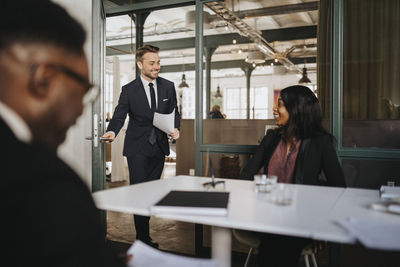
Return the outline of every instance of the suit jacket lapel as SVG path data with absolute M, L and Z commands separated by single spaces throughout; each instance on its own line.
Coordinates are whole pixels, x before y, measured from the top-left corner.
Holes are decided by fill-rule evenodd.
M 158 112 L 159 111 L 159 107 L 163 100 L 162 93 L 163 95 L 163 91 L 161 87 L 160 79 L 158 78 L 156 79 L 157 83 L 157 96 L 158 102 L 156 111 Z

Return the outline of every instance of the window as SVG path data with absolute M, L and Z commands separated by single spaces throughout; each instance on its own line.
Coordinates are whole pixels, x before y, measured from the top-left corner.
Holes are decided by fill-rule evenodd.
M 104 109 L 106 115 L 108 111 L 112 116 L 113 108 L 113 78 L 114 78 L 112 73 L 106 72 L 105 78 L 104 97 L 105 104 Z

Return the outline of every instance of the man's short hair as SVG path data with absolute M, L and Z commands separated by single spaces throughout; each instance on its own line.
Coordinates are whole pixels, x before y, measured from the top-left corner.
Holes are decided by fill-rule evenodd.
M 138 48 L 135 54 L 136 58 L 136 62 L 142 62 L 142 57 L 143 59 L 144 54 L 151 52 L 152 53 L 158 53 L 160 49 L 157 47 L 150 45 L 145 45 L 143 46 Z
M 66 49 L 77 54 L 81 54 L 86 37 L 86 33 L 81 24 L 69 15 L 64 8 L 48 0 L 1 0 L 0 23 L 0 51 L 4 50 L 15 43 L 43 44 L 47 44 Z

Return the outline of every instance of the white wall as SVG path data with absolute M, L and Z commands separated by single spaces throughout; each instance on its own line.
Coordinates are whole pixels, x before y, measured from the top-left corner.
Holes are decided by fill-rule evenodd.
M 91 112 L 91 107 L 87 107 L 84 111 L 82 115 L 78 120 L 76 125 L 75 125 L 68 131 L 66 140 L 60 147 L 58 151 L 59 156 L 77 172 L 82 178 L 85 183 L 91 188 L 92 176 L 91 165 L 92 167 L 92 162 L 91 141 L 85 140 L 85 137 L 91 136 L 92 127 Z M 89 69 L 91 65 L 92 47 L 92 0 L 52 0 L 65 8 L 66 8 L 69 13 L 83 25 L 87 33 L 87 38 L 84 49 L 87 56 L 88 56 Z

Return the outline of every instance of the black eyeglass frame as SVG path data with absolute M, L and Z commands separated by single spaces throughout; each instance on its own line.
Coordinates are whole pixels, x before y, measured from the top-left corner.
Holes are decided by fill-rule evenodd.
M 43 64 L 47 66 L 63 73 L 69 77 L 73 79 L 79 83 L 85 88 L 85 92 L 88 92 L 92 87 L 93 89 L 94 85 L 88 81 L 88 79 L 84 77 L 80 74 L 69 68 L 63 65 L 54 63 L 36 63 L 38 64 L 33 64 L 31 68 L 31 73 L 33 74 L 40 65 Z

